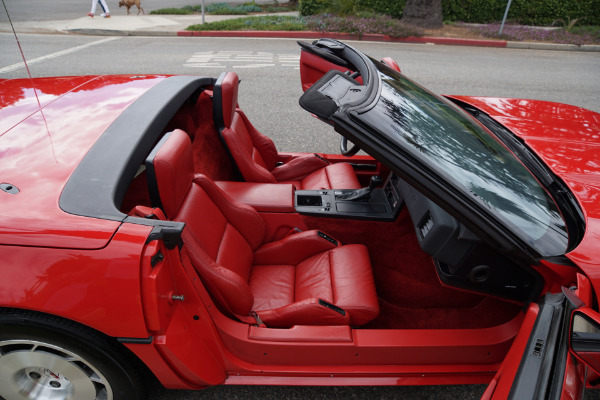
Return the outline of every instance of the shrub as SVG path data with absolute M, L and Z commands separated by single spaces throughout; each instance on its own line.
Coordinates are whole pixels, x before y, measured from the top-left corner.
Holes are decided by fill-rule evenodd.
M 550 25 L 555 21 L 561 19 L 565 21 L 585 17 L 585 24 L 600 25 L 600 0 L 513 0 L 508 15 L 508 19 L 523 25 Z M 501 21 L 504 14 L 507 2 L 506 0 L 442 0 L 444 20 L 483 23 Z
M 379 34 L 388 35 L 391 37 L 401 37 L 422 36 L 422 31 L 417 28 L 408 26 L 403 24 L 398 20 L 387 16 L 379 15 L 370 18 L 348 17 L 344 18 L 327 14 L 305 17 L 306 26 L 309 30 L 313 30 L 321 32 L 337 32 L 358 34 L 360 38 L 363 34 Z
M 369 9 L 374 11 L 377 13 L 390 16 L 396 18 L 400 18 L 402 14 L 405 4 L 405 0 L 357 0 L 359 4 L 359 9 Z
M 330 0 L 299 0 L 299 12 L 301 16 L 305 16 L 314 15 L 321 13 L 331 4 Z
M 593 36 L 594 30 L 581 30 L 576 34 L 560 28 L 550 29 L 539 28 L 528 26 L 506 24 L 504 28 L 502 35 L 498 35 L 500 23 L 489 24 L 476 27 L 472 26 L 468 26 L 469 29 L 482 34 L 487 37 L 496 38 L 500 38 L 505 40 L 528 41 L 534 40 L 537 41 L 545 41 L 555 43 L 571 44 L 580 45 L 587 43 L 593 43 L 598 40 L 600 29 L 595 29 L 596 37 Z

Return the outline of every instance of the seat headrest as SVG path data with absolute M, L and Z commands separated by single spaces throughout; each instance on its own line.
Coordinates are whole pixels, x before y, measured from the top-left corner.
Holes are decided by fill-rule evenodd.
M 194 177 L 194 168 L 191 141 L 186 132 L 177 129 L 172 132 L 166 134 L 154 148 L 146 160 L 146 165 L 150 198 L 154 207 L 160 207 L 169 219 L 174 218 L 190 188 Z
M 214 102 L 213 109 L 215 114 L 214 117 L 217 128 L 220 131 L 226 128 L 230 128 L 234 114 L 238 104 L 238 98 L 239 76 L 234 72 L 228 72 L 220 75 L 220 76 L 213 88 L 213 98 Z

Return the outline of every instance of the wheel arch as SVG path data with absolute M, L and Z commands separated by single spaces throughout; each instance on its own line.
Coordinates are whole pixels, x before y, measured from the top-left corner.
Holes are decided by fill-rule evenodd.
M 125 345 L 127 338 L 118 338 L 112 337 L 94 328 L 70 319 L 57 315 L 33 310 L 8 307 L 0 307 L 0 326 L 14 325 L 49 331 L 60 335 L 64 335 L 82 341 L 87 340 L 86 336 L 96 338 L 113 350 L 121 357 L 133 365 L 137 370 L 141 372 L 141 376 L 145 381 L 156 379 L 155 375 L 146 365 L 140 357 Z M 110 357 L 115 361 L 114 353 L 106 352 L 106 355 Z

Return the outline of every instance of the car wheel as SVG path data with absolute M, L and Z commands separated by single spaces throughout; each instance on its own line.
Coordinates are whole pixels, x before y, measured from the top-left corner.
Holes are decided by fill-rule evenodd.
M 104 400 L 137 399 L 143 398 L 143 384 L 139 368 L 120 346 L 110 338 L 75 323 L 50 316 L 24 312 L 0 311 L 0 397 L 7 400 L 20 399 L 95 399 Z

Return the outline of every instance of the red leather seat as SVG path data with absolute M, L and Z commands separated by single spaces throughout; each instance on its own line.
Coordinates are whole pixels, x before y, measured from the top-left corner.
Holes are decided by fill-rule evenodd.
M 264 243 L 266 225 L 259 213 L 250 206 L 236 202 L 203 175 L 194 175 L 190 138 L 184 131 L 176 130 L 160 142 L 147 161 L 149 181 L 155 179 L 155 184 L 149 184 L 150 190 L 158 190 L 160 204 L 168 219 L 186 223 L 183 235 L 183 248 L 216 304 L 225 312 L 246 321 L 253 310 L 268 327 L 289 327 L 295 325 L 362 325 L 375 318 L 380 312 L 369 257 L 365 246 L 359 245 L 341 245 L 320 232 L 314 230 L 293 234 L 279 241 Z
M 227 146 L 232 157 L 244 179 L 250 182 L 274 183 L 279 182 L 292 183 L 300 190 L 327 189 L 357 189 L 361 187 L 352 166 L 347 163 L 340 163 L 332 164 L 314 154 L 308 154 L 290 159 L 281 158 L 272 140 L 255 129 L 238 105 L 238 91 L 239 79 L 236 73 L 230 72 L 222 74 L 214 87 L 214 116 L 215 122 Z

